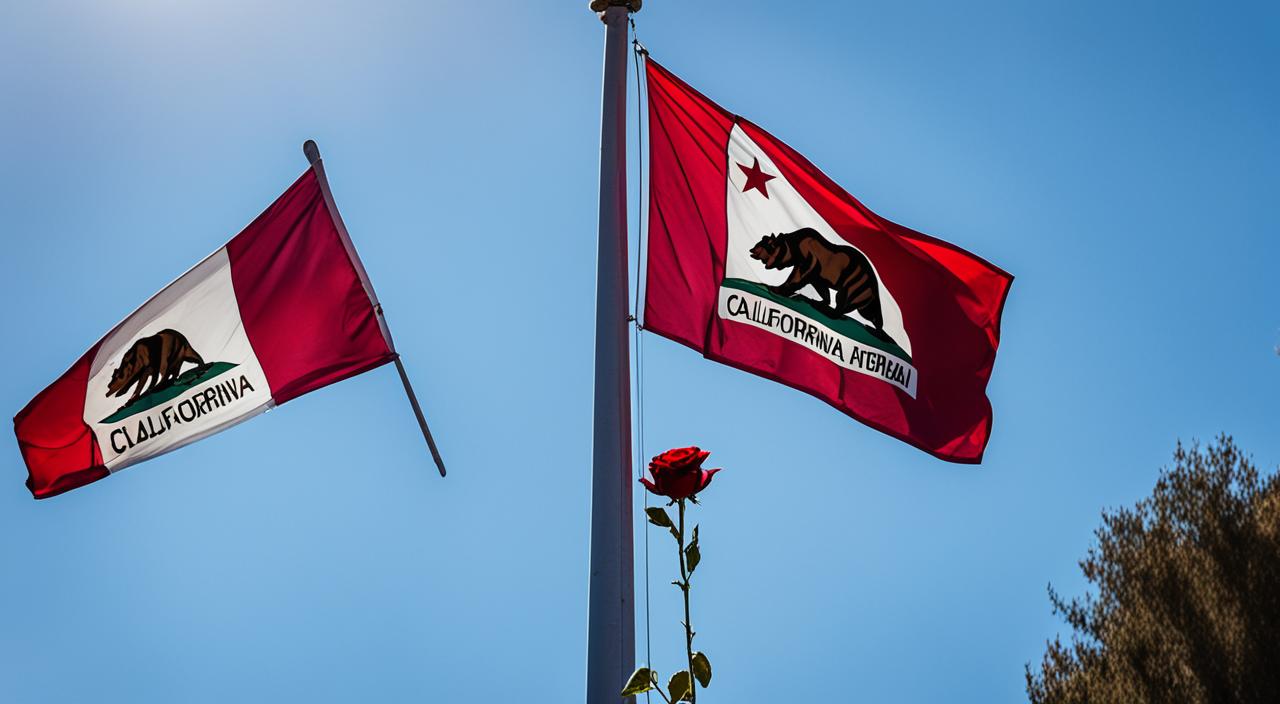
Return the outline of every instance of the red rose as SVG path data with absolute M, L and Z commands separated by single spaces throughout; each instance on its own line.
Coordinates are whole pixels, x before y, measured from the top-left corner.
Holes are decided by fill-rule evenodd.
M 649 465 L 649 472 L 654 479 L 643 478 L 639 480 L 650 492 L 677 500 L 687 498 L 706 488 L 714 475 L 719 469 L 702 469 L 702 465 L 710 453 L 695 446 L 669 450 L 653 458 Z

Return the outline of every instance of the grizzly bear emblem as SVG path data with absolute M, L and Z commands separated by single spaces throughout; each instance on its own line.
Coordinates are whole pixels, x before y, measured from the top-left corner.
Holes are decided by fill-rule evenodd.
M 892 341 L 884 331 L 878 280 L 867 257 L 853 247 L 832 244 L 812 228 L 803 228 L 793 232 L 764 236 L 750 251 L 750 256 L 763 263 L 766 269 L 792 269 L 782 285 L 767 287 L 773 292 L 786 297 L 792 297 L 808 284 L 817 291 L 821 301 L 813 302 L 816 307 L 835 318 L 841 318 L 854 311 L 874 326 L 872 333 L 884 340 Z
M 182 365 L 187 362 L 193 363 L 199 367 L 205 364 L 203 359 L 193 348 L 183 334 L 171 329 L 164 329 L 153 335 L 139 339 L 124 353 L 120 365 L 113 371 L 106 396 L 122 396 L 132 385 L 134 389 L 126 405 L 138 399 L 146 387 L 150 390 L 171 385 L 180 375 Z

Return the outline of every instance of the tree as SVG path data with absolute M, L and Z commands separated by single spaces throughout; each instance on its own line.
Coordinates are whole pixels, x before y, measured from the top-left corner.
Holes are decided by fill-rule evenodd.
M 1050 640 L 1038 672 L 1026 666 L 1027 693 L 1033 704 L 1200 702 L 1275 702 L 1280 694 L 1280 482 L 1274 473 L 1264 478 L 1228 435 L 1220 437 L 1207 448 L 1176 446 L 1173 468 L 1163 470 L 1151 496 L 1132 508 L 1103 513 L 1103 524 L 1095 533 L 1097 541 L 1079 565 L 1096 592 L 1068 601 L 1048 587 L 1053 609 L 1074 631 L 1070 644 Z

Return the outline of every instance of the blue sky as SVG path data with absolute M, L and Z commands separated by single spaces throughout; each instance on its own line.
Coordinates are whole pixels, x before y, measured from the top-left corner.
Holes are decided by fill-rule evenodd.
M 580 701 L 585 654 L 594 266 L 602 27 L 581 2 L 183 3 L 126 1 L 10 3 L 0 9 L 0 237 L 0 286 L 9 336 L 0 351 L 0 406 L 13 414 L 128 311 L 244 227 L 305 168 L 300 142 L 319 141 L 338 203 L 373 279 L 452 473 L 436 476 L 393 371 L 385 368 L 307 396 L 230 431 L 53 500 L 33 502 L 13 436 L 0 446 L 0 700 L 17 702 L 432 701 Z M 992 383 L 995 431 L 983 466 L 951 466 L 866 428 L 804 394 L 710 362 L 662 338 L 644 338 L 645 454 L 696 442 L 724 469 L 696 512 L 703 545 L 692 618 L 717 673 L 705 701 L 1021 702 L 1024 666 L 1063 625 L 1050 613 L 1045 584 L 1074 595 L 1084 587 L 1076 567 L 1104 510 L 1146 494 L 1177 441 L 1229 432 L 1266 468 L 1280 465 L 1280 297 L 1276 287 L 1280 13 L 1267 3 L 724 3 L 651 0 L 636 20 L 653 56 L 711 97 L 790 143 L 878 213 L 981 254 L 1016 275 Z M 651 564 L 653 665 L 668 674 L 681 662 L 673 558 L 657 532 Z

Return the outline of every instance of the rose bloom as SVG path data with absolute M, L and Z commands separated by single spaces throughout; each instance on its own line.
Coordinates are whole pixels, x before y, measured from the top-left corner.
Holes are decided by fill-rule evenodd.
M 708 486 L 713 476 L 719 469 L 703 469 L 701 466 L 711 453 L 694 446 L 669 450 L 653 458 L 649 465 L 649 472 L 654 479 L 643 478 L 639 480 L 650 492 L 676 500 L 684 499 L 694 495 Z

